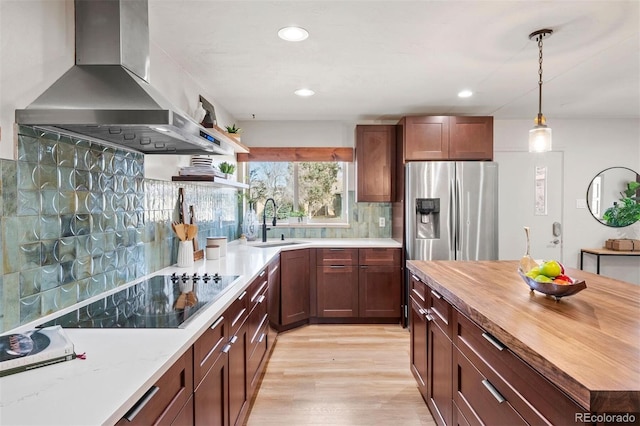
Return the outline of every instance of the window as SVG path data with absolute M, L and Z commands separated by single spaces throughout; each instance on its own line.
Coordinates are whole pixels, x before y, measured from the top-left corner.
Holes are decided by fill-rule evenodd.
M 291 224 L 318 223 L 347 223 L 347 162 L 250 162 L 248 171 L 250 184 L 249 199 L 256 203 L 255 209 L 261 216 L 265 201 L 269 198 L 273 198 L 277 206 L 277 217 L 280 222 L 287 221 Z M 266 209 L 267 217 L 273 216 L 273 208 L 270 202 Z

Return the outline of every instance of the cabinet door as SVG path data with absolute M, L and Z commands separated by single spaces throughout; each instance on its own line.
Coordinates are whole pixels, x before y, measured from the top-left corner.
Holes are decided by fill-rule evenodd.
M 358 317 L 358 270 L 357 266 L 347 265 L 332 265 L 330 266 L 321 266 L 317 267 L 317 311 L 319 317 Z
M 473 117 L 453 116 L 448 118 L 450 119 L 450 132 L 449 159 L 454 160 L 493 160 L 493 117 L 489 116 Z
M 410 301 L 411 308 L 410 311 L 410 355 L 411 371 L 417 381 L 418 387 L 426 402 L 427 398 L 427 390 L 426 386 L 427 380 L 427 322 L 425 316 L 425 312 L 420 302 L 411 296 Z
M 395 166 L 396 127 L 392 125 L 357 125 L 356 130 L 356 154 L 357 186 L 356 197 L 358 202 L 391 202 L 394 196 L 393 191 L 393 178 Z
M 228 406 L 229 402 L 228 395 L 229 365 L 227 352 L 230 348 L 230 345 L 226 345 L 223 353 L 211 367 L 196 390 L 194 397 L 195 424 L 200 425 L 224 426 L 229 424 L 229 417 Z
M 405 160 L 441 160 L 448 159 L 449 153 L 449 117 L 445 116 L 412 116 L 406 117 L 404 130 L 405 138 L 404 142 L 405 146 Z
M 309 319 L 310 307 L 310 270 L 309 249 L 303 249 L 301 250 L 286 251 L 281 253 L 281 325 L 287 325 Z
M 427 356 L 428 371 L 427 380 L 427 404 L 436 421 L 440 425 L 450 425 L 452 422 L 452 394 L 453 390 L 452 377 L 452 350 L 453 346 L 451 341 L 444 331 L 432 320 L 427 322 L 428 338 L 429 346 Z
M 229 413 L 230 425 L 241 424 L 243 418 L 246 413 L 248 402 L 247 375 L 246 360 L 247 362 L 249 343 L 247 333 L 247 326 L 246 321 L 238 328 L 236 333 L 230 340 L 231 345 L 228 352 L 229 372 L 229 385 L 228 389 L 229 397 Z
M 361 265 L 359 272 L 359 313 L 360 317 L 396 318 L 400 319 L 401 313 L 401 268 L 394 266 L 373 266 Z

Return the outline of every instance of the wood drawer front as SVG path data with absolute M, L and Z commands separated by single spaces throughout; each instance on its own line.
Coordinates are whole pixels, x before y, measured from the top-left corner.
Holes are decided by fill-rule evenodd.
M 194 344 L 193 348 L 194 352 L 194 385 L 197 388 L 201 381 L 212 366 L 222 354 L 222 350 L 226 343 L 229 337 L 228 329 L 228 323 L 226 318 L 223 314 L 213 322 L 210 326 L 198 339 Z
M 454 342 L 457 347 L 483 374 L 487 376 L 527 422 L 534 424 L 546 423 L 557 424 L 564 424 L 575 423 L 574 413 L 586 411 L 563 392 L 518 357 L 499 341 L 459 312 L 455 310 L 456 334 Z
M 171 424 L 181 411 L 193 393 L 193 352 L 191 348 L 180 357 L 169 369 L 129 411 L 117 424 L 131 426 L 155 424 Z
M 359 251 L 359 265 L 368 265 L 401 266 L 401 250 L 394 248 L 361 248 Z
M 256 333 L 257 336 L 253 345 L 251 354 L 247 362 L 247 380 L 249 381 L 248 386 L 251 395 L 253 394 L 257 388 L 261 373 L 260 366 L 267 351 L 268 343 L 268 323 L 265 321 L 263 326 Z
M 254 348 L 257 343 L 260 337 L 260 331 L 268 322 L 267 305 L 265 297 L 265 301 L 259 304 L 249 316 L 249 318 L 247 322 L 248 326 L 248 336 L 250 344 L 250 353 Z
M 526 421 L 521 417 L 508 400 L 498 401 L 500 395 L 496 393 L 495 384 L 489 380 L 479 371 L 474 366 L 460 351 L 453 348 L 454 389 L 453 400 L 465 419 L 472 425 L 527 425 Z
M 248 292 L 249 297 L 250 295 L 249 304 L 249 312 L 253 311 L 256 307 L 260 304 L 266 303 L 266 291 L 268 287 L 268 278 L 267 269 L 263 270 L 249 287 Z
M 317 262 L 317 266 L 344 265 L 358 265 L 358 248 L 322 248 L 317 250 L 316 254 Z
M 228 319 L 229 323 L 229 335 L 230 337 L 237 333 L 237 332 L 248 316 L 249 300 L 249 294 L 248 289 L 241 293 L 225 312 L 225 315 Z
M 453 336 L 453 307 L 436 291 L 428 287 L 426 289 L 426 296 L 429 316 L 442 330 L 452 341 Z
M 414 275 L 410 274 L 409 292 L 411 299 L 412 297 L 421 308 L 426 307 L 426 296 L 428 289 L 428 287 Z

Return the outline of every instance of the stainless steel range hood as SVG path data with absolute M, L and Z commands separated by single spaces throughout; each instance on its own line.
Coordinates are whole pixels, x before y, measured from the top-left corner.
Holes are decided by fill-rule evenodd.
M 163 154 L 233 154 L 236 150 L 233 145 L 223 140 L 215 130 L 205 128 L 173 106 L 148 83 L 149 59 L 148 8 L 147 0 L 75 0 L 75 18 L 76 56 L 75 65 L 25 109 L 16 110 L 16 123 L 24 125 L 46 126 L 127 147 L 144 153 Z

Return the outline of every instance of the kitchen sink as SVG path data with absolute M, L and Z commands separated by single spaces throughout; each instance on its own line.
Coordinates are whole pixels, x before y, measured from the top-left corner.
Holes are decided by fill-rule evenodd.
M 276 247 L 289 246 L 293 245 L 302 244 L 302 242 L 290 241 L 273 241 L 275 242 L 270 242 L 258 243 L 252 246 L 262 248 L 269 248 Z

